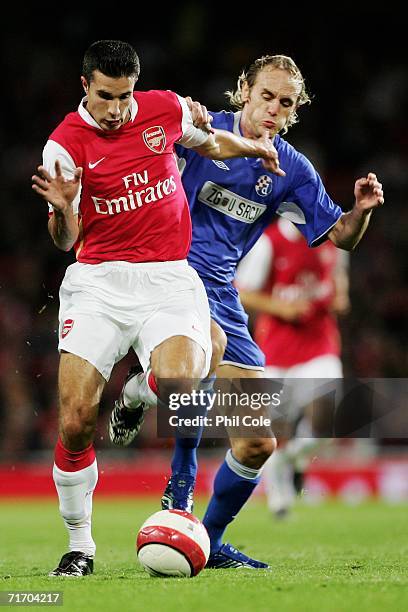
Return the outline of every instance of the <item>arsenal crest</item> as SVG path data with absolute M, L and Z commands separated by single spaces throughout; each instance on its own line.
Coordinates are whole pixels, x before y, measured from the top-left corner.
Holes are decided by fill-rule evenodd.
M 67 335 L 71 330 L 74 324 L 74 320 L 70 319 L 68 319 L 64 321 L 61 332 L 61 338 L 65 338 Z
M 144 130 L 143 135 L 143 140 L 147 147 L 155 153 L 159 154 L 163 152 L 166 144 L 166 136 L 164 130 L 162 126 L 154 126 Z

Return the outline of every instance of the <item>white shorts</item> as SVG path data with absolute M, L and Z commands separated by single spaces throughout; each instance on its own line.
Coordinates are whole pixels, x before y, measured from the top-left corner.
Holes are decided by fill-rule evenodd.
M 300 416 L 302 409 L 315 400 L 329 393 L 335 393 L 337 398 L 341 398 L 343 372 L 341 360 L 338 356 L 329 354 L 320 356 L 306 362 L 287 368 L 265 366 L 265 378 L 283 379 L 283 392 L 281 396 L 281 406 L 279 410 L 280 414 L 290 421 L 294 421 Z
M 189 337 L 202 347 L 205 354 L 204 378 L 208 371 L 211 357 L 210 317 L 208 302 L 204 286 L 194 269 L 185 260 L 180 261 L 143 263 L 107 262 L 95 265 L 76 262 L 67 268 L 60 290 L 59 335 L 59 350 L 75 354 L 91 363 L 108 381 L 114 365 L 126 355 L 132 346 L 144 370 L 148 367 L 152 350 L 168 338 L 179 335 Z

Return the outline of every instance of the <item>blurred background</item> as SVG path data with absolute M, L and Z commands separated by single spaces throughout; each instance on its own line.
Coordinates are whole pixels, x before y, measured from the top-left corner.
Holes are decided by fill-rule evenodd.
M 398 15 L 384 10 L 330 11 L 330 15 L 281 5 L 248 5 L 238 10 L 230 4 L 221 8 L 211 3 L 179 2 L 166 12 L 149 9 L 111 7 L 110 11 L 85 5 L 76 10 L 64 7 L 65 13 L 19 5 L 18 10 L 9 9 L 2 32 L 3 98 L 0 157 L 2 182 L 3 236 L 0 246 L 0 414 L 1 429 L 0 452 L 3 474 L 27 463 L 51 465 L 56 435 L 57 325 L 58 291 L 66 266 L 74 261 L 73 254 L 63 254 L 53 246 L 47 232 L 47 206 L 31 190 L 31 175 L 41 159 L 42 149 L 50 132 L 68 112 L 76 109 L 82 94 L 80 75 L 83 53 L 94 40 L 117 37 L 133 44 L 141 59 L 140 89 L 171 89 L 199 100 L 214 112 L 228 107 L 224 92 L 234 87 L 239 73 L 260 55 L 281 53 L 293 57 L 305 77 L 314 103 L 300 110 L 300 123 L 291 129 L 286 138 L 310 158 L 319 171 L 333 199 L 346 210 L 352 207 L 354 179 L 375 170 L 385 188 L 386 206 L 375 213 L 367 233 L 350 262 L 350 291 L 352 310 L 341 322 L 345 375 L 363 378 L 405 378 L 408 370 L 407 334 L 408 286 L 408 208 L 405 203 L 408 184 L 408 71 L 404 24 Z M 157 439 L 155 415 L 151 414 L 134 450 L 112 450 L 106 438 L 106 422 L 132 357 L 117 365 L 103 398 L 96 446 L 101 461 L 134 461 L 162 450 L 169 454 L 172 441 Z M 346 443 L 346 456 L 361 458 L 406 454 L 403 440 L 385 436 L 374 445 Z M 216 459 L 223 453 L 223 441 L 206 442 L 203 454 Z M 402 474 L 408 481 L 406 465 Z

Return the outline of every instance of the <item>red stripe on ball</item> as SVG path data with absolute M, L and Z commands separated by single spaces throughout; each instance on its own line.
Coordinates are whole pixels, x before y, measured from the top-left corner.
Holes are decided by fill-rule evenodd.
M 186 558 L 190 564 L 193 576 L 197 575 L 204 567 L 206 563 L 206 557 L 201 547 L 196 542 L 186 535 L 175 529 L 163 526 L 149 526 L 142 529 L 139 533 L 137 539 L 137 553 L 144 546 L 148 544 L 161 544 L 172 547 L 182 553 Z

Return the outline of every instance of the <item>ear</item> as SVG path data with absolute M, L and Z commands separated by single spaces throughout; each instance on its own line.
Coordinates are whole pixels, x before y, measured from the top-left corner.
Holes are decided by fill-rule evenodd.
M 81 81 L 85 94 L 88 94 L 88 91 L 89 87 L 86 78 L 83 76 L 81 76 Z
M 247 81 L 244 81 L 242 85 L 241 92 L 241 99 L 243 103 L 248 102 L 250 97 L 250 89 L 248 85 Z

